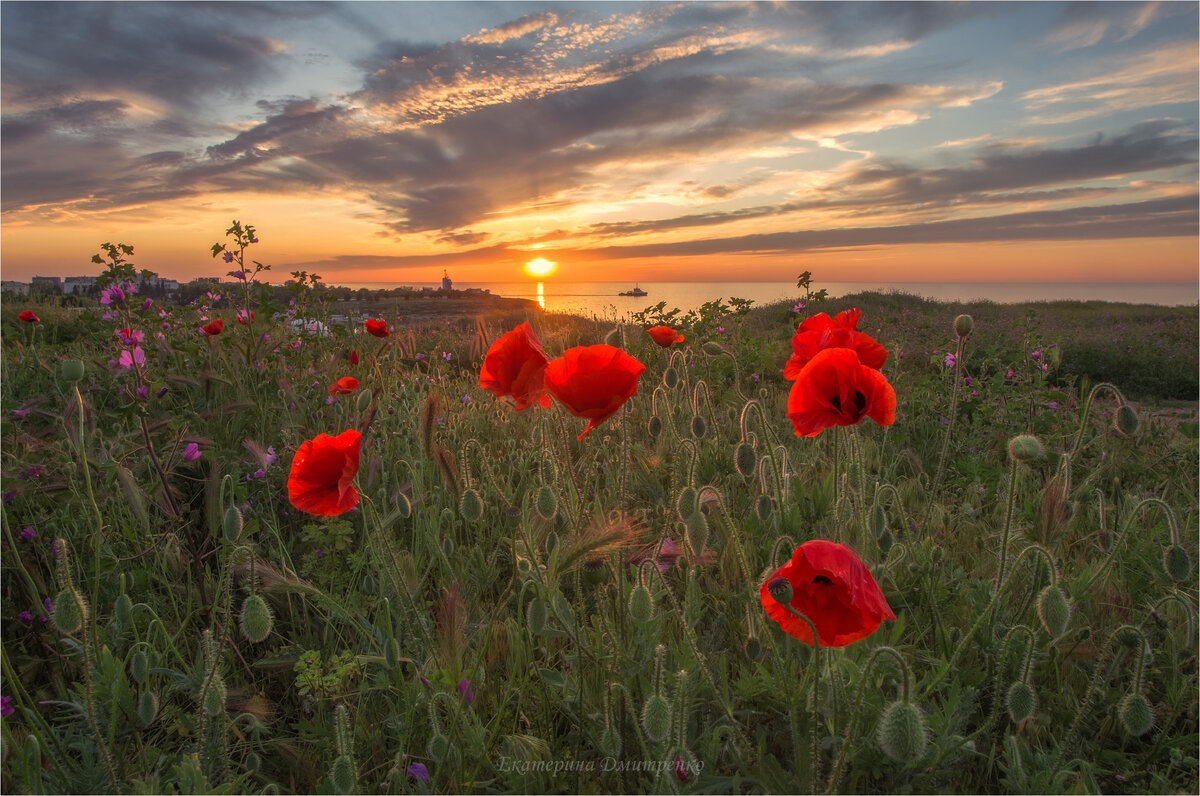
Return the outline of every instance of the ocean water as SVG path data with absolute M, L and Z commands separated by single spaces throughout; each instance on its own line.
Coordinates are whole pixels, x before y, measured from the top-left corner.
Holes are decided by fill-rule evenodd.
M 649 295 L 642 297 L 624 297 L 617 294 L 635 287 L 630 283 L 604 282 L 571 282 L 549 279 L 542 282 L 454 282 L 455 289 L 483 288 L 498 296 L 532 299 L 539 302 L 546 311 L 595 316 L 602 319 L 620 320 L 664 300 L 668 309 L 676 307 L 687 311 L 719 298 L 728 302 L 730 296 L 752 300 L 755 306 L 782 301 L 795 301 L 803 296 L 793 282 L 644 282 L 637 285 Z M 984 300 L 1001 303 L 1049 300 L 1094 300 L 1170 306 L 1198 304 L 1200 287 L 1197 283 L 1044 283 L 910 283 L 822 282 L 814 287 L 827 289 L 832 297 L 868 290 L 899 291 L 941 301 L 958 301 L 966 303 Z M 391 289 L 407 284 L 416 287 L 440 287 L 440 283 L 345 282 L 340 284 L 350 288 Z

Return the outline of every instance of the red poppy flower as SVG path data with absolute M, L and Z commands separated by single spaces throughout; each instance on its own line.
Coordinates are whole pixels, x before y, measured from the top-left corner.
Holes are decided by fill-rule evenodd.
M 328 388 L 331 396 L 339 394 L 347 394 L 352 393 L 357 390 L 360 384 L 356 378 L 352 377 L 343 377 L 338 379 L 336 383 Z
M 769 616 L 777 622 L 786 633 L 808 644 L 813 645 L 812 631 L 807 622 L 793 614 L 770 593 L 768 586 L 774 579 L 783 578 L 790 584 L 792 593 L 791 607 L 814 623 L 821 647 L 844 647 L 872 634 L 885 618 L 894 621 L 896 617 L 866 565 L 847 546 L 822 540 L 811 540 L 798 547 L 790 561 L 775 571 L 760 588 L 760 599 Z
M 673 329 L 665 325 L 661 325 L 647 329 L 647 333 L 651 336 L 655 343 L 662 347 L 668 347 L 674 343 L 681 342 L 685 339 L 683 335 L 678 333 Z
M 844 311 L 831 319 L 826 313 L 821 313 L 805 320 L 799 327 L 792 340 L 794 354 L 785 365 L 784 376 L 789 379 L 795 379 L 803 367 L 820 351 L 830 348 L 849 348 L 855 351 L 863 365 L 879 370 L 889 356 L 887 350 L 867 334 L 856 330 L 856 326 L 861 315 L 861 310 L 855 308 Z
M 18 315 L 19 319 L 24 322 L 33 323 L 39 322 L 40 318 L 31 310 L 25 310 Z
M 826 428 L 836 425 L 846 426 L 856 424 L 866 417 L 870 417 L 881 425 L 892 425 L 895 419 L 896 393 L 881 372 L 862 364 L 854 350 L 843 348 L 832 348 L 819 352 L 797 375 L 788 399 L 788 414 L 798 436 L 815 436 Z
M 291 504 L 300 511 L 321 516 L 334 516 L 347 512 L 359 502 L 359 496 L 352 483 L 359 466 L 361 434 L 355 430 L 348 430 L 335 437 L 330 437 L 323 433 L 301 445 L 293 459 L 288 480 L 288 494 Z
M 201 331 L 206 335 L 211 336 L 219 334 L 223 331 L 223 319 L 219 318 L 201 327 Z
M 349 356 L 349 360 L 350 364 L 355 365 L 359 364 L 359 357 L 356 350 L 352 350 Z
M 386 322 L 381 320 L 373 319 L 369 319 L 364 322 L 365 329 L 372 335 L 381 338 L 385 338 L 391 335 L 388 330 Z
M 637 390 L 639 376 L 646 369 L 645 365 L 618 348 L 604 344 L 567 349 L 563 356 L 550 362 L 545 369 L 544 388 L 561 402 L 572 414 L 589 419 L 589 424 L 579 436 L 580 440 L 616 412 Z
M 551 401 L 544 388 L 544 373 L 549 360 L 529 323 L 524 322 L 499 338 L 489 348 L 480 372 L 480 387 L 490 391 L 497 397 L 508 395 L 515 399 L 517 411 L 523 410 L 536 403 L 549 408 Z

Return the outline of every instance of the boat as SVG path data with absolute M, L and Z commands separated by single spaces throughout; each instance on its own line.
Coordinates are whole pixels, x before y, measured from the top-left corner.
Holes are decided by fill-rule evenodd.
M 648 293 L 640 288 L 640 284 L 635 286 L 635 288 L 629 291 L 621 292 L 617 295 L 622 296 L 629 296 L 640 297 L 648 295 Z

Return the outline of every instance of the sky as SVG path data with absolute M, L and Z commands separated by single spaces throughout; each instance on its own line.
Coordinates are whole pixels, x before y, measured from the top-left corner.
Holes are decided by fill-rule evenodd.
M 332 283 L 434 281 L 446 270 L 457 282 L 521 281 L 523 263 L 539 257 L 559 263 L 555 279 L 575 281 L 792 281 L 804 269 L 823 281 L 954 282 L 1195 282 L 1200 272 L 1199 7 L 1193 2 L 1006 3 L 208 2 L 2 2 L 0 8 L 0 271 L 5 279 L 94 274 L 90 259 L 104 241 L 133 244 L 136 265 L 179 280 L 225 273 L 209 252 L 235 218 L 259 230 L 246 258 L 272 265 L 272 282 L 304 269 Z

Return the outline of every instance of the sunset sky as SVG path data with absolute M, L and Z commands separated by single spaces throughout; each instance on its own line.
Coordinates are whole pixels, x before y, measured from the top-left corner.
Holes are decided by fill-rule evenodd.
M 458 282 L 519 280 L 523 263 L 540 256 L 560 263 L 557 280 L 790 280 L 807 268 L 821 281 L 1196 281 L 1200 262 L 1198 174 L 1198 5 L 1194 3 L 395 3 L 4 3 L 0 4 L 0 262 L 4 279 L 95 274 L 90 258 L 104 241 L 134 244 L 136 265 L 182 280 L 224 273 L 208 252 L 234 218 L 257 227 L 261 241 L 248 255 L 273 266 L 273 282 L 298 269 L 320 272 L 328 282 L 433 281 L 447 268 Z

